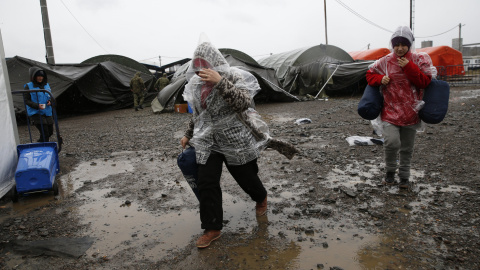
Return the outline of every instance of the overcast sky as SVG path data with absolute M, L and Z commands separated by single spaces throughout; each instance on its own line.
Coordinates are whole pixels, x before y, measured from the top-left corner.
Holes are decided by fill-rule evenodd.
M 78 63 L 97 55 L 110 54 L 122 55 L 144 63 L 159 64 L 158 56 L 162 56 L 162 65 L 185 58 L 191 58 L 201 32 L 206 33 L 212 43 L 218 48 L 230 48 L 240 50 L 257 59 L 268 55 L 326 43 L 324 7 L 324 0 L 169 0 L 47 0 L 54 53 L 56 63 Z M 348 52 L 374 48 L 387 47 L 392 32 L 398 25 L 410 25 L 410 0 L 326 0 L 328 44 L 339 47 Z M 414 11 L 414 31 L 416 38 L 416 47 L 420 49 L 422 41 L 431 40 L 434 46 L 452 45 L 452 39 L 459 36 L 459 24 L 463 24 L 461 31 L 464 44 L 480 43 L 480 0 L 416 0 Z M 0 0 L 0 26 L 6 57 L 20 56 L 45 63 L 45 47 L 40 4 L 40 0 Z

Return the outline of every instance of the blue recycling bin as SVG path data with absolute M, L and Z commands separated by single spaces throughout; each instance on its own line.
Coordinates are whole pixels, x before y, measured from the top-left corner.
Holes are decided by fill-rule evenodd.
M 59 170 L 59 162 L 56 142 L 47 142 L 43 143 L 36 143 L 17 145 L 18 160 L 17 167 L 15 174 L 16 190 L 17 194 L 54 190 L 54 193 L 58 193 L 58 186 L 56 185 L 55 178 Z

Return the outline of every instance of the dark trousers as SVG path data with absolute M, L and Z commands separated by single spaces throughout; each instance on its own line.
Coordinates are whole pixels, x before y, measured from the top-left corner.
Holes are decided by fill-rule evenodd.
M 223 218 L 222 195 L 220 184 L 220 180 L 222 172 L 223 163 L 225 163 L 228 170 L 239 185 L 255 202 L 260 203 L 266 198 L 267 192 L 258 176 L 258 168 L 256 159 L 243 165 L 235 166 L 231 166 L 227 164 L 224 155 L 220 154 L 216 152 L 212 152 L 205 165 L 198 164 L 198 183 L 200 202 L 200 210 L 201 228 L 211 230 L 221 230 L 223 227 Z
M 50 137 L 53 135 L 53 124 L 45 124 L 39 125 L 41 124 L 35 124 L 35 127 L 39 130 L 40 136 L 37 142 L 48 142 Z M 43 128 L 43 133 L 42 130 L 42 126 Z

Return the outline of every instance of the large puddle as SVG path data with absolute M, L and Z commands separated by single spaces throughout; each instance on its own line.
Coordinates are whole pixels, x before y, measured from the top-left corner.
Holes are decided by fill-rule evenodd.
M 192 244 L 201 233 L 198 209 L 198 204 L 192 192 L 175 166 L 174 161 L 163 161 L 161 167 L 144 164 L 153 153 L 121 152 L 114 153 L 107 159 L 100 159 L 84 162 L 78 165 L 75 170 L 60 179 L 60 200 L 67 196 L 75 196 L 83 202 L 82 206 L 69 210 L 75 215 L 79 216 L 84 224 L 88 224 L 88 231 L 83 232 L 84 236 L 94 237 L 96 241 L 87 252 L 87 256 L 111 258 L 130 248 L 143 251 L 135 254 L 138 259 L 158 261 L 183 248 L 193 248 L 193 256 L 203 256 L 209 252 L 215 253 L 219 247 L 227 254 L 232 254 L 229 258 L 230 262 L 247 269 L 273 267 L 277 269 L 313 269 L 321 264 L 326 268 L 337 266 L 347 269 L 400 269 L 404 258 L 392 255 L 397 253 L 392 249 L 395 236 L 378 235 L 367 232 L 355 225 L 353 221 L 336 217 L 325 219 L 314 218 L 297 214 L 302 210 L 295 206 L 295 199 L 309 190 L 297 182 L 287 189 L 280 188 L 277 193 L 270 198 L 271 203 L 288 203 L 282 212 L 273 212 L 274 207 L 270 208 L 268 216 L 257 219 L 254 214 L 253 203 L 242 197 L 232 195 L 228 188 L 224 190 L 224 218 L 227 222 L 223 231 L 225 238 L 235 239 L 234 244 L 223 238 L 213 244 L 216 248 L 197 251 Z M 183 190 L 180 195 L 165 202 L 165 211 L 156 212 L 148 211 L 142 201 L 135 200 L 130 204 L 110 194 L 115 193 L 115 179 L 129 179 L 138 174 L 135 170 L 142 170 L 143 174 L 153 174 L 160 169 L 167 173 L 177 174 L 177 180 L 165 186 L 166 190 L 160 190 L 152 197 L 159 201 L 173 189 Z M 322 184 L 334 190 L 346 188 L 354 190 L 360 185 L 378 187 L 373 179 L 381 174 L 378 162 L 369 160 L 348 165 L 345 169 L 334 167 Z M 428 194 L 442 192 L 470 193 L 467 188 L 459 186 L 433 186 L 416 184 L 415 191 L 420 199 L 412 204 L 414 212 L 429 203 Z M 12 205 L 15 215 L 22 215 L 53 201 L 53 194 L 36 194 L 22 199 Z M 267 190 L 289 184 L 287 181 L 279 181 L 268 178 L 264 182 Z M 423 172 L 412 170 L 412 181 L 423 176 Z M 110 181 L 114 184 L 105 184 L 103 188 L 88 188 L 94 183 L 106 183 Z M 369 207 L 382 207 L 382 203 L 372 200 Z M 317 205 L 314 207 L 335 209 L 327 205 Z
M 70 210 L 73 215 L 78 215 L 83 223 L 88 225 L 89 230 L 81 233 L 96 239 L 86 256 L 111 258 L 130 248 L 143 251 L 135 254 L 138 259 L 147 259 L 155 262 L 170 256 L 173 252 L 192 247 L 191 257 L 217 252 L 218 248 L 229 255 L 230 262 L 242 269 L 316 269 L 322 266 L 326 269 L 336 266 L 346 269 L 401 269 L 405 258 L 393 250 L 395 235 L 372 234 L 359 227 L 351 220 L 339 217 L 321 219 L 297 214 L 301 210 L 296 206 L 295 199 L 309 191 L 303 184 L 295 183 L 287 189 L 282 189 L 268 199 L 272 203 L 286 203 L 287 207 L 280 212 L 270 206 L 268 216 L 256 219 L 252 202 L 224 188 L 223 193 L 225 226 L 223 232 L 224 236 L 212 244 L 212 249 L 198 250 L 192 245 L 201 232 L 197 201 L 176 165 L 176 160 L 162 159 L 154 152 L 118 152 L 105 159 L 93 160 L 81 163 L 71 172 L 60 179 L 60 200 L 68 196 L 75 196 L 84 203 L 79 207 Z M 376 180 L 382 173 L 380 169 L 382 165 L 376 159 L 351 163 L 346 168 L 334 167 L 321 184 L 333 190 L 350 189 L 355 191 L 361 186 L 378 187 Z M 158 179 L 154 177 L 160 173 L 171 178 L 151 199 L 163 204 L 163 210 L 156 212 L 147 210 L 146 200 L 133 200 L 129 203 L 115 195 L 115 179 L 132 181 L 133 186 L 140 177 L 147 177 L 148 183 L 158 184 Z M 434 192 L 466 193 L 472 191 L 460 186 L 433 186 L 416 183 L 416 179 L 424 177 L 423 172 L 412 170 L 412 178 L 419 200 L 411 204 L 414 212 L 429 203 L 428 195 Z M 14 216 L 20 216 L 43 206 L 55 200 L 52 194 L 36 194 L 21 199 L 12 206 Z M 274 181 L 269 177 L 263 180 L 267 190 L 290 183 Z M 171 196 L 168 190 L 182 190 L 173 197 L 163 201 L 164 196 Z M 382 202 L 371 200 L 370 207 L 382 207 Z M 295 120 L 288 117 L 273 119 L 280 122 Z M 397 193 L 397 189 L 393 188 L 386 192 Z M 327 205 L 318 205 L 319 208 L 331 208 Z M 266 151 L 270 158 L 276 154 Z

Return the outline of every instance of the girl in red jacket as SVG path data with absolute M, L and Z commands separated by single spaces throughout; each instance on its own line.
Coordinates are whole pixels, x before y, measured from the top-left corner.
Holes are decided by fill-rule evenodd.
M 385 140 L 384 147 L 385 166 L 386 175 L 384 183 L 391 186 L 396 183 L 394 176 L 397 169 L 397 157 L 400 156 L 399 161 L 398 173 L 400 180 L 399 188 L 409 188 L 410 167 L 416 133 L 422 124 L 417 113 L 423 107 L 423 89 L 427 87 L 432 79 L 436 76 L 436 71 L 428 54 L 424 53 L 416 53 L 414 47 L 414 35 L 406 25 L 397 28 L 391 38 L 390 46 L 392 52 L 373 63 L 367 72 L 366 77 L 368 84 L 372 86 L 380 86 L 384 99 L 381 115 Z

